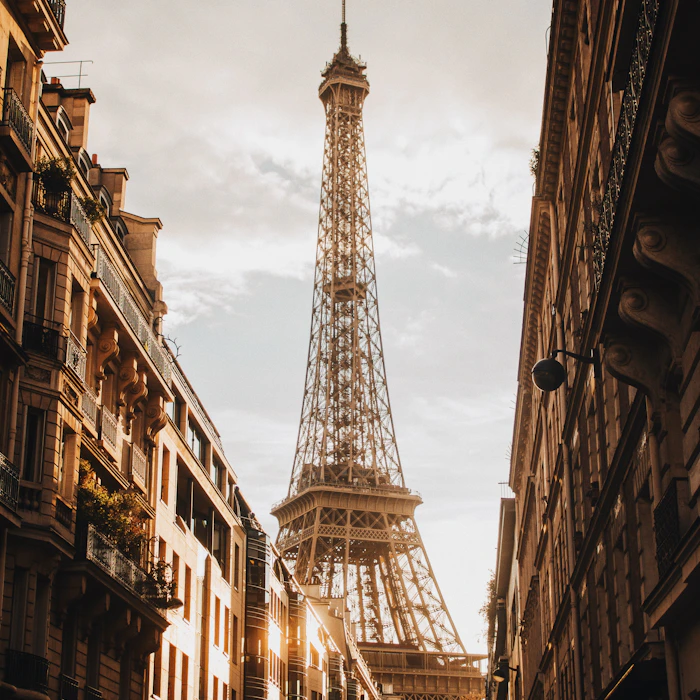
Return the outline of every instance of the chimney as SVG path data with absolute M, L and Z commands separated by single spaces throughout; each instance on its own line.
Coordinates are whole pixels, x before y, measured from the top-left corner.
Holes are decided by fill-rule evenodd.
M 128 171 L 124 168 L 103 168 L 101 171 L 101 177 L 100 184 L 104 186 L 110 194 L 113 204 L 112 211 L 108 213 L 111 216 L 119 216 L 121 211 L 125 208 L 125 202 L 126 184 L 129 178 Z
M 161 286 L 157 277 L 156 264 L 156 248 L 158 233 L 162 227 L 161 221 L 157 218 L 145 218 L 121 211 L 120 216 L 126 225 L 128 232 L 124 239 L 124 244 L 146 286 L 153 295 L 155 301 L 162 297 Z

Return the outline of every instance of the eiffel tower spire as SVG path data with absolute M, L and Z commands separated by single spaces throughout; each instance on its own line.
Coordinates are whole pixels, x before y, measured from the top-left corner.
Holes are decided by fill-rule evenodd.
M 339 50 L 323 71 L 319 94 L 325 110 L 326 126 L 310 344 L 298 443 L 287 497 L 272 509 L 280 524 L 277 546 L 302 584 L 319 584 L 321 597 L 345 599 L 361 647 L 392 648 L 464 656 L 464 650 L 441 595 L 414 519 L 414 512 L 422 497 L 406 488 L 396 441 L 386 381 L 379 316 L 362 115 L 363 103 L 370 90 L 363 64 L 349 54 L 344 9 Z M 445 694 L 465 697 L 482 689 L 478 673 L 464 660 L 462 681 L 456 681 Z

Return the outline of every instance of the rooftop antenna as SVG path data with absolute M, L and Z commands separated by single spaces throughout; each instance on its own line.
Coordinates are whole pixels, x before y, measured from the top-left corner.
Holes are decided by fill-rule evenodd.
M 345 0 L 342 0 L 342 10 L 341 33 L 341 50 L 347 50 L 347 36 L 346 13 L 346 4 Z

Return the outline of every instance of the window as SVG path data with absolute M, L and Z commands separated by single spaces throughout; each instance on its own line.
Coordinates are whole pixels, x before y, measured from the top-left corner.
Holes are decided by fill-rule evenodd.
M 37 482 L 41 481 L 42 474 L 45 425 L 46 415 L 45 411 L 29 406 L 27 410 L 25 421 L 24 440 L 24 454 L 22 478 L 27 481 Z
M 35 277 L 34 284 L 33 313 L 36 318 L 42 320 L 53 320 L 54 291 L 55 279 L 55 263 L 45 258 L 37 257 L 35 262 L 34 271 Z
M 237 591 L 239 588 L 240 566 L 240 547 L 238 543 L 235 543 L 234 550 L 234 587 Z
M 167 506 L 169 499 L 170 458 L 170 452 L 164 446 L 163 451 L 161 469 L 161 481 L 160 498 Z
M 167 544 L 165 540 L 161 537 L 158 544 L 158 557 L 161 562 L 165 562 L 167 554 Z
M 180 558 L 178 554 L 173 551 L 172 562 L 172 575 L 174 583 L 174 597 L 178 597 L 179 589 L 179 580 L 180 562 Z
M 182 657 L 181 664 L 182 662 L 181 681 L 181 700 L 187 700 L 188 696 L 189 672 L 189 658 L 186 654 L 182 653 Z
M 227 700 L 228 696 L 228 686 L 224 681 L 223 685 L 222 696 L 222 700 Z
M 232 623 L 232 639 L 233 643 L 232 648 L 232 656 L 234 664 L 238 664 L 238 641 L 239 629 L 238 618 L 234 613 Z
M 161 697 L 162 677 L 162 648 L 166 642 L 163 642 L 156 650 L 154 658 L 153 688 L 152 693 L 156 696 Z
M 219 680 L 215 675 L 213 678 L 213 700 L 218 700 L 218 688 Z
M 220 462 L 217 458 L 214 458 L 213 463 L 213 473 L 212 478 L 219 491 L 223 494 L 225 489 L 226 477 L 226 469 Z
M 319 652 L 315 649 L 313 645 L 309 644 L 310 656 L 310 665 L 316 668 L 320 668 L 320 661 Z
M 217 647 L 221 647 L 220 638 L 221 627 L 220 623 L 221 613 L 221 608 L 220 599 L 215 596 L 214 615 L 214 642 Z
M 59 470 L 58 479 L 58 494 L 64 496 L 71 493 L 72 489 L 73 481 L 72 477 L 75 466 L 77 435 L 66 427 L 63 432 L 58 466 Z
M 190 419 L 188 419 L 187 432 L 187 442 L 195 456 L 204 464 L 206 461 L 206 442 L 198 428 Z
M 176 394 L 174 400 L 168 404 L 168 414 L 171 419 L 176 427 L 180 430 L 182 429 L 181 423 L 183 402 Z
M 176 665 L 177 663 L 177 650 L 174 645 L 170 644 L 168 675 L 168 681 L 167 700 L 175 700 Z
M 13 212 L 6 210 L 7 205 L 5 204 L 4 200 L 0 200 L 0 261 L 8 265 L 9 261 L 10 251 L 10 245 L 12 237 L 13 217 Z
M 224 524 L 215 523 L 213 530 L 213 542 L 212 553 L 221 568 L 224 579 L 230 582 L 230 567 L 228 559 L 228 555 L 230 547 L 230 532 L 227 526 Z
M 229 654 L 230 650 L 230 609 L 226 606 L 224 608 L 224 641 L 223 646 L 225 654 Z
M 185 580 L 184 587 L 185 585 L 184 596 L 184 615 L 185 619 L 189 621 L 191 618 L 191 585 L 192 571 L 190 567 L 186 565 L 185 568 Z

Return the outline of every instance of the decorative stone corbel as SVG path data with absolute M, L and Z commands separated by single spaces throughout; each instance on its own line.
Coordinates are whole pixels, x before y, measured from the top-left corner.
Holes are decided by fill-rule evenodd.
M 665 397 L 665 380 L 670 361 L 670 351 L 668 345 L 662 341 L 656 340 L 649 334 L 642 338 L 634 336 L 630 333 L 622 337 L 611 337 L 606 340 L 603 360 L 610 374 L 620 380 L 637 388 L 649 397 L 656 411 Z
M 678 361 L 681 357 L 684 349 L 681 314 L 677 297 L 661 284 L 655 284 L 647 279 L 643 285 L 636 282 L 623 282 L 623 288 L 618 307 L 618 312 L 622 320 L 631 325 L 648 330 L 662 337 L 668 345 L 673 359 Z
M 128 353 L 123 359 L 118 373 L 117 396 L 117 406 L 125 406 L 127 401 L 126 398 L 129 391 L 136 386 L 139 380 L 138 367 L 138 356 L 134 353 Z
M 146 438 L 154 445 L 157 433 L 164 428 L 167 423 L 167 414 L 165 410 L 165 403 L 164 398 L 161 393 L 156 393 L 150 396 L 145 413 L 146 419 Z
M 143 627 L 140 633 L 133 641 L 131 646 L 134 661 L 138 664 L 140 668 L 144 668 L 148 656 L 156 651 L 161 647 L 162 632 L 152 625 L 148 625 Z
M 117 357 L 119 353 L 118 336 L 117 327 L 111 326 L 104 329 L 98 340 L 97 345 L 95 368 L 95 377 L 97 381 L 96 389 L 99 396 L 102 383 L 106 377 L 105 373 L 105 369 L 108 363 Z
M 700 190 L 700 152 L 684 141 L 668 136 L 660 144 L 655 163 L 655 170 L 660 179 L 672 189 L 696 192 Z
M 88 306 L 88 310 L 87 327 L 89 331 L 96 326 L 98 321 L 97 304 L 97 298 L 94 290 L 91 290 L 89 298 Z
M 700 149 L 700 89 L 686 89 L 676 94 L 670 102 L 665 122 L 666 129 L 675 139 L 686 142 Z
M 633 250 L 636 260 L 644 267 L 683 286 L 692 296 L 696 305 L 700 305 L 700 267 L 696 262 L 700 257 L 700 224 L 672 223 L 661 223 L 648 221 L 641 224 L 637 233 Z
M 125 397 L 125 432 L 129 435 L 131 423 L 133 419 L 139 403 L 145 400 L 148 394 L 147 381 L 147 372 L 143 369 L 138 367 L 137 374 L 137 380 L 127 391 Z

